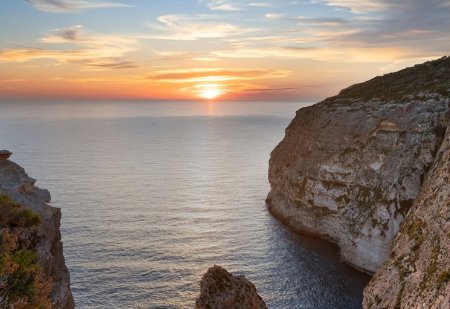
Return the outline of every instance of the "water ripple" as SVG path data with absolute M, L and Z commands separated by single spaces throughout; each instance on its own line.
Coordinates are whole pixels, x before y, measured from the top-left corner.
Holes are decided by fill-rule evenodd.
M 126 103 L 93 103 L 83 106 L 66 103 L 66 109 L 59 107 L 52 115 L 52 103 L 44 104 L 36 113 L 42 110 L 49 114 L 39 116 L 27 115 L 30 106 L 22 105 L 23 117 L 19 117 L 21 108 L 1 105 L 0 144 L 14 152 L 14 160 L 24 166 L 31 175 L 39 180 L 37 185 L 51 189 L 54 206 L 63 208 L 62 231 L 66 261 L 70 270 L 73 293 L 78 308 L 192 308 L 198 293 L 198 282 L 207 268 L 214 264 L 219 264 L 238 274 L 245 274 L 256 286 L 270 308 L 360 308 L 363 288 L 369 278 L 340 262 L 336 247 L 314 238 L 293 234 L 271 217 L 266 210 L 264 199 L 268 191 L 267 173 L 269 153 L 278 142 L 299 104 L 285 103 L 260 105 L 261 111 L 246 103 L 234 103 L 217 107 L 218 113 L 209 116 L 198 103 L 170 103 L 172 115 L 159 103 L 144 104 L 137 102 Z M 115 111 L 122 109 L 123 113 L 114 115 L 107 111 L 112 104 Z

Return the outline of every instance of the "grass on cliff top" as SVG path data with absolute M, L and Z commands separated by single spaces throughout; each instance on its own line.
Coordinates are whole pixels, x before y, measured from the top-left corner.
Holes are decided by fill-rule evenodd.
M 415 96 L 421 92 L 428 93 L 438 93 L 444 96 L 450 97 L 450 56 L 421 64 L 392 73 L 376 77 L 366 82 L 353 85 L 341 91 L 338 96 L 331 97 L 330 100 L 338 98 L 341 99 L 360 99 L 367 100 L 377 98 L 387 100 L 400 100 L 409 95 Z
M 6 195 L 0 194 L 0 226 L 22 227 L 30 227 L 38 225 L 41 221 L 40 216 L 29 209 L 26 209 L 19 204 L 14 201 Z
M 51 283 L 43 281 L 42 271 L 37 262 L 38 256 L 35 248 L 37 240 L 36 230 L 33 228 L 39 224 L 41 220 L 39 216 L 29 209 L 25 208 L 8 197 L 0 194 L 0 308 L 27 309 L 35 308 L 42 309 L 51 308 L 50 297 Z

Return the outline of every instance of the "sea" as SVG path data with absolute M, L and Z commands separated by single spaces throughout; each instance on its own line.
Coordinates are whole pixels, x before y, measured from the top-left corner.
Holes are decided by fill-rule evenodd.
M 283 139 L 285 129 L 295 115 L 295 111 L 312 104 L 295 102 L 220 102 L 124 101 L 40 102 L 0 102 L 0 149 L 7 149 L 13 152 L 12 160 L 24 167 L 28 174 L 37 180 L 37 186 L 50 190 L 52 197 L 51 205 L 62 209 L 61 231 L 66 264 L 70 272 L 72 290 L 77 308 L 87 309 L 92 308 L 194 308 L 202 275 L 213 265 L 221 265 L 234 274 L 244 275 L 253 283 L 269 308 L 346 308 L 361 308 L 362 292 L 370 277 L 353 269 L 341 260 L 336 246 L 318 238 L 293 233 L 270 215 L 264 201 L 270 189 L 267 178 L 270 151 Z

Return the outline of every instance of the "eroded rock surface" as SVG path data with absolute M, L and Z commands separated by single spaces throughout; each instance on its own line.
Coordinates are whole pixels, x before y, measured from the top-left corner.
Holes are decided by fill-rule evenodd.
M 445 140 L 437 154 L 436 159 L 423 186 L 420 194 L 402 225 L 394 243 L 393 249 L 388 260 L 372 279 L 364 292 L 364 308 L 440 308 L 445 309 L 450 308 L 450 127 L 448 127 Z
M 267 308 L 264 302 L 257 292 L 255 286 L 242 275 L 240 276 L 235 276 L 220 266 L 214 265 L 216 266 L 211 267 L 203 277 L 200 284 L 201 292 L 200 296 L 196 302 L 196 309 L 263 309 Z
M 267 199 L 269 211 L 292 228 L 304 232 L 323 236 L 339 245 L 344 261 L 366 272 L 375 272 L 389 256 L 393 240 L 414 201 L 418 196 L 424 180 L 442 143 L 449 120 L 450 86 L 450 58 L 444 58 L 370 80 L 343 90 L 339 95 L 312 106 L 300 109 L 286 131 L 285 137 L 272 152 L 269 167 L 269 180 L 272 187 Z
M 52 283 L 51 300 L 53 308 L 62 309 L 69 309 L 74 308 L 74 302 L 70 288 L 70 282 L 69 273 L 64 260 L 60 231 L 60 224 L 61 214 L 60 209 L 52 207 L 47 204 L 50 200 L 50 195 L 48 191 L 35 186 L 35 179 L 28 176 L 23 168 L 11 161 L 7 160 L 11 153 L 7 151 L 0 151 L 0 193 L 7 196 L 24 207 L 30 209 L 41 217 L 41 222 L 37 230 L 37 235 L 32 236 L 38 238 L 36 249 L 38 256 L 38 263 L 42 268 L 44 279 Z

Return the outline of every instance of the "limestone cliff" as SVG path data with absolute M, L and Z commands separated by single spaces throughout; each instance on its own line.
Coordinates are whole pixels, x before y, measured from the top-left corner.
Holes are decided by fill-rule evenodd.
M 265 309 L 267 308 L 264 302 L 258 294 L 254 285 L 243 276 L 235 276 L 226 271 L 225 269 L 219 266 L 212 266 L 203 277 L 200 285 L 201 293 L 196 302 L 196 309 Z
M 338 244 L 344 260 L 358 268 L 370 272 L 376 271 L 388 257 L 395 237 L 414 200 L 418 197 L 421 187 L 442 143 L 449 120 L 450 86 L 450 57 L 440 59 L 380 77 L 346 88 L 338 95 L 306 108 L 300 109 L 286 131 L 285 137 L 272 152 L 269 164 L 269 178 L 271 190 L 267 198 L 269 211 L 292 228 L 304 232 L 322 236 Z
M 437 153 L 435 161 L 426 179 L 419 196 L 416 200 L 402 225 L 398 234 L 394 241 L 394 245 L 389 259 L 374 276 L 364 292 L 364 308 L 450 308 L 450 127 L 449 125 L 444 142 Z
M 8 204 L 12 206 L 8 211 L 14 216 L 6 223 L 7 218 L 3 218 L 6 214 L 4 209 L 0 216 L 3 232 L 2 236 L 10 235 L 1 239 L 2 251 L 5 251 L 4 245 L 8 243 L 8 239 L 15 235 L 17 244 L 12 243 L 12 247 L 19 246 L 33 248 L 28 256 L 27 266 L 31 265 L 35 253 L 40 270 L 39 275 L 40 285 L 37 292 L 42 293 L 38 290 L 43 286 L 49 287 L 48 296 L 51 308 L 64 309 L 74 308 L 74 303 L 70 288 L 69 272 L 65 264 L 59 227 L 61 215 L 60 209 L 49 206 L 50 196 L 49 192 L 35 186 L 35 180 L 27 175 L 23 168 L 8 159 L 11 154 L 7 151 L 0 151 L 0 192 L 4 208 Z M 17 260 L 17 255 L 29 251 L 22 249 L 13 254 L 17 261 L 23 262 L 23 258 Z M 33 221 L 33 224 L 24 223 L 25 219 Z M 31 278 L 22 278 L 26 284 Z M 29 292 L 30 297 L 35 297 L 33 293 Z M 32 308 L 25 305 L 19 308 Z M 20 222 L 9 222 L 13 219 Z M 24 288 L 19 285 L 14 288 Z M 41 308 L 48 308 L 44 304 Z

